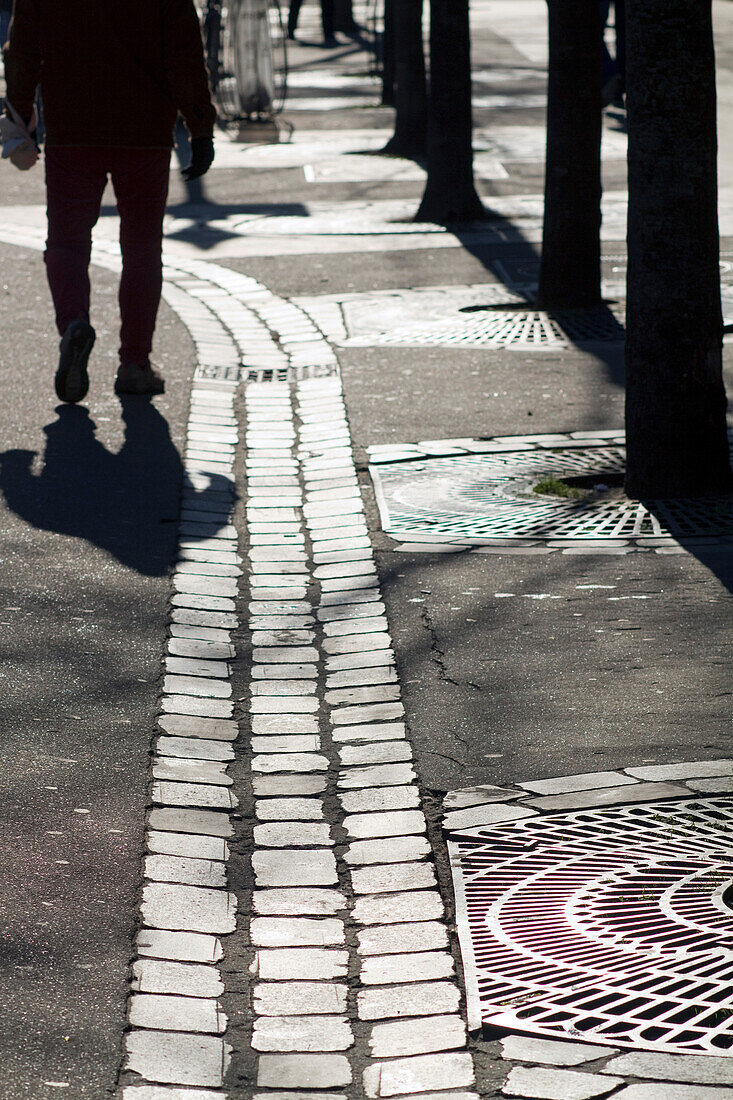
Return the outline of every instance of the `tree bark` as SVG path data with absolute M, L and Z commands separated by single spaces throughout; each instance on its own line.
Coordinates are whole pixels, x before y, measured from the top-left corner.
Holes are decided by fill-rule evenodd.
M 422 23 L 423 11 L 423 0 L 397 0 L 393 15 L 394 55 L 394 104 L 396 111 L 394 133 L 383 152 L 419 160 L 424 159 L 427 149 L 427 93 Z
M 394 20 L 396 0 L 384 0 L 384 27 L 382 39 L 381 59 L 382 69 L 382 105 L 389 106 L 395 106 L 395 47 Z
M 425 191 L 415 220 L 446 224 L 467 222 L 485 218 L 487 214 L 476 192 L 473 173 L 469 0 L 431 0 L 430 43 L 430 74 L 428 104 L 428 176 Z
M 629 0 L 627 16 L 627 100 L 629 143 L 629 195 L 626 369 L 627 493 L 634 498 L 691 497 L 730 492 L 733 488 L 726 434 L 726 399 L 722 376 L 722 329 L 717 208 L 717 158 L 715 68 L 711 21 L 711 0 Z
M 600 306 L 601 142 L 602 111 L 601 98 L 601 23 L 598 3 L 593 0 L 548 0 L 549 51 L 545 196 L 542 253 L 537 304 L 542 308 L 587 308 Z

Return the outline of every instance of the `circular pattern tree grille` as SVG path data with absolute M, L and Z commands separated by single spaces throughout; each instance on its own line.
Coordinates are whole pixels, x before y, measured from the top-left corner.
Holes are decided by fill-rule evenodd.
M 733 534 L 733 502 L 730 498 L 633 502 L 621 493 L 604 498 L 569 499 L 535 493 L 532 488 L 546 478 L 591 477 L 619 481 L 625 471 L 625 448 L 621 446 L 575 447 L 569 448 L 504 450 L 500 453 L 432 458 L 420 461 L 385 463 L 371 467 L 384 530 L 394 537 L 431 533 L 436 537 L 473 544 L 504 539 L 628 540 L 646 537 L 656 538 L 715 537 Z
M 524 1032 L 679 1052 L 733 1054 L 733 910 L 729 907 L 733 886 L 733 799 L 716 797 L 574 812 L 467 830 L 450 841 L 471 1022 Z

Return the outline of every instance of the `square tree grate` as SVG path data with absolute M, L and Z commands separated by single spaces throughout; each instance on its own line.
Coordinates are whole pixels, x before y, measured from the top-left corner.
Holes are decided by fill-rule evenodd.
M 469 1023 L 508 1030 L 680 1053 L 733 1054 L 733 798 L 722 796 L 564 813 L 460 831 L 449 842 L 469 1006 Z

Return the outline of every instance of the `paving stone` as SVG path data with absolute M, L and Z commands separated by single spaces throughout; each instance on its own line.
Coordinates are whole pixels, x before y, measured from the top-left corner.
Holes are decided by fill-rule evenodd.
M 276 680 L 283 676 L 293 679 L 301 679 L 316 680 L 318 675 L 318 667 L 314 664 L 297 664 L 290 663 L 279 665 L 251 665 L 251 675 L 254 681 L 259 679 Z
M 319 653 L 316 648 L 308 646 L 283 646 L 258 647 L 254 648 L 252 654 L 252 660 L 257 663 L 267 663 L 271 664 L 280 663 L 306 662 L 317 663 L 319 659 Z
M 211 836 L 226 838 L 231 836 L 233 832 L 233 826 L 227 814 L 201 810 L 168 807 L 152 809 L 149 816 L 149 825 L 151 829 L 156 830 L 185 833 L 198 833 Z
M 182 759 L 202 761 L 202 760 L 229 761 L 234 760 L 234 751 L 230 744 L 226 742 L 198 738 L 190 738 L 175 736 L 159 736 L 155 744 L 156 753 L 164 757 L 177 757 Z
M 361 767 L 353 767 L 340 772 L 337 781 L 339 787 L 345 789 L 351 789 L 376 786 L 403 785 L 416 782 L 416 774 L 410 764 L 384 764 L 375 766 Z
M 227 1017 L 219 1007 L 216 1000 L 186 996 L 147 994 L 133 994 L 130 1000 L 129 1021 L 133 1027 L 151 1028 L 164 1030 L 221 1034 L 226 1030 Z
M 320 704 L 318 700 L 310 695 L 306 696 L 275 697 L 255 697 L 250 699 L 250 712 L 255 715 L 262 714 L 282 714 L 315 713 L 319 708 Z
M 397 983 L 431 981 L 455 977 L 453 959 L 448 951 L 418 952 L 379 956 L 370 956 L 362 961 L 360 977 L 363 985 L 367 986 Z M 419 1004 L 419 994 L 416 998 Z
M 388 1022 L 373 1025 L 369 1041 L 373 1058 L 389 1058 L 427 1053 L 464 1047 L 467 1040 L 465 1024 L 459 1015 L 444 1015 Z
M 324 623 L 324 634 L 328 637 L 354 636 L 364 634 L 384 632 L 388 632 L 388 623 L 386 617 L 382 616 L 368 618 L 364 617 L 343 619 Z
M 624 772 L 641 780 L 654 781 L 670 781 L 733 774 L 733 759 L 709 760 L 684 763 L 626 768 Z
M 278 697 L 312 695 L 315 691 L 315 685 L 310 678 L 296 677 L 292 679 L 286 679 L 272 677 L 254 681 L 251 685 L 251 695 L 255 697 Z M 286 675 L 282 670 L 292 666 L 270 666 L 281 668 L 280 677 Z
M 323 579 L 319 582 L 323 593 L 339 591 L 352 593 L 359 590 L 365 590 L 374 591 L 379 597 L 378 577 L 376 572 L 363 575 L 364 576 L 344 577 L 329 579 Z
M 614 1094 L 613 1100 L 731 1100 L 731 1093 L 729 1089 L 704 1086 L 678 1084 L 674 1085 L 674 1092 L 670 1092 L 669 1086 L 664 1086 L 661 1093 L 659 1083 L 635 1083 Z
M 368 704 L 374 703 L 399 701 L 400 696 L 400 689 L 397 683 L 387 684 L 380 683 L 371 685 L 347 687 L 327 691 L 325 697 L 328 704 L 332 706 Z
M 256 591 L 252 592 L 259 600 L 304 599 L 307 594 L 307 587 L 305 583 L 290 584 L 287 586 L 280 586 L 269 583 L 263 583 L 260 578 L 257 582 Z
M 448 830 L 457 830 L 520 819 L 533 816 L 534 811 L 523 805 L 507 804 L 496 804 L 488 803 L 463 810 L 459 810 L 446 814 L 443 820 L 443 829 Z M 533 799 L 531 804 L 535 805 L 541 800 Z
M 327 1089 L 350 1084 L 352 1079 L 351 1071 L 348 1059 L 344 1055 L 336 1054 L 264 1054 L 259 1058 L 258 1067 L 257 1086 L 261 1088 L 316 1088 Z
M 344 604 L 373 603 L 382 600 L 378 587 L 365 590 L 355 590 L 351 589 L 342 591 L 334 589 L 329 592 L 321 592 L 320 608 L 344 605 Z M 317 532 L 311 531 L 310 535 L 315 548 L 317 549 L 319 536 Z M 367 534 L 365 525 L 362 533 Z
M 153 783 L 151 796 L 154 803 L 171 806 L 209 807 L 213 809 L 221 809 L 228 810 L 234 808 L 238 804 L 236 799 L 229 789 L 224 787 L 200 784 L 176 782 L 157 781 Z
M 329 674 L 334 671 L 359 669 L 363 668 L 393 666 L 395 662 L 393 650 L 388 646 L 370 651 L 331 656 L 326 658 L 326 669 Z
M 405 740 L 399 741 L 382 741 L 370 744 L 349 744 L 338 749 L 338 754 L 343 766 L 380 764 L 385 763 L 403 762 L 412 760 L 412 750 L 410 744 Z
M 314 753 L 278 753 L 270 755 L 260 755 L 253 757 L 251 764 L 252 771 L 268 773 L 285 772 L 303 772 L 326 771 L 329 767 L 327 757 Z
M 321 799 L 309 798 L 281 798 L 279 799 L 262 799 L 257 801 L 255 805 L 255 816 L 262 821 L 322 821 L 324 817 L 323 803 Z
M 183 1088 L 154 1085 L 125 1086 L 122 1091 L 122 1100 L 214 1100 L 220 1093 L 213 1093 L 209 1090 Z
M 338 881 L 335 858 L 332 852 L 327 849 L 284 851 L 272 850 L 255 852 L 252 857 L 252 864 L 258 886 L 327 886 L 336 885 Z
M 363 560 L 335 562 L 316 566 L 314 570 L 314 577 L 319 580 L 338 578 L 348 578 L 360 576 L 365 574 L 374 575 L 374 560 L 370 552 Z
M 172 736 L 202 738 L 214 740 L 229 741 L 235 740 L 238 734 L 237 722 L 211 718 L 177 715 L 163 715 L 158 718 L 158 725 Z
M 330 833 L 330 825 L 323 821 L 316 822 L 298 821 L 278 821 L 256 826 L 254 830 L 254 842 L 257 847 L 307 847 L 329 845 L 334 845 Z
M 369 634 L 357 635 L 352 635 L 342 638 L 326 638 L 323 642 L 323 649 L 326 654 L 333 655 L 339 655 L 384 649 L 392 646 L 391 636 L 385 632 L 378 632 Z
M 389 837 L 396 836 L 422 834 L 426 832 L 426 824 L 424 816 L 420 810 L 407 810 L 405 811 L 391 811 L 382 813 L 356 814 L 346 816 L 342 825 L 350 836 L 356 838 Z
M 200 698 L 184 695 L 168 695 L 162 697 L 160 706 L 164 714 L 185 715 L 215 718 L 228 719 L 232 717 L 234 709 L 231 701 L 208 698 Z
M 222 762 L 197 759 L 164 756 L 154 758 L 152 770 L 154 778 L 161 780 L 231 786 L 233 781 L 226 774 L 226 764 Z
M 338 946 L 344 943 L 344 922 L 336 918 L 316 919 L 301 917 L 256 917 L 251 921 L 250 933 L 253 944 L 260 947 Z
M 124 1068 L 137 1073 L 146 1080 L 156 1082 L 221 1087 L 229 1063 L 230 1047 L 219 1038 L 193 1033 L 183 1033 L 148 1030 L 134 1030 L 126 1034 L 125 1041 L 127 1056 Z
M 254 1050 L 265 1051 L 294 1052 L 322 1052 L 347 1050 L 354 1044 L 354 1037 L 348 1021 L 344 1016 L 315 1016 L 306 1016 L 260 1017 L 255 1020 L 251 1044 Z
M 208 859 L 190 858 L 174 855 L 154 854 L 146 857 L 144 861 L 144 876 L 148 879 L 159 882 L 174 882 L 223 889 L 226 885 L 225 863 Z
M 214 596 L 181 593 L 177 593 L 171 596 L 171 606 L 175 609 L 189 609 L 206 613 L 211 612 L 232 613 L 236 612 L 236 602 L 232 599 Z
M 224 891 L 178 884 L 150 883 L 144 886 L 141 910 L 144 925 L 169 930 L 224 934 L 234 931 L 236 923 L 236 895 Z
M 308 601 L 287 601 L 253 600 L 248 605 L 249 611 L 251 615 L 286 614 L 306 614 L 311 615 L 313 611 L 313 605 Z
M 432 851 L 426 836 L 406 836 L 404 837 L 390 837 L 386 844 L 384 839 L 354 841 L 345 849 L 344 858 L 348 864 L 354 865 L 390 863 L 394 864 L 425 859 Z
M 345 670 L 329 674 L 326 680 L 326 688 L 331 689 L 346 687 L 354 687 L 385 684 L 397 682 L 397 672 L 393 666 L 388 665 L 362 669 Z
M 404 708 L 401 702 L 390 702 L 388 703 L 378 703 L 367 705 L 350 706 L 332 709 L 331 714 L 331 721 L 336 724 L 358 724 L 385 721 L 393 719 L 402 719 L 404 715 Z
M 345 897 L 338 890 L 325 888 L 281 888 L 277 889 L 262 889 L 253 891 L 253 907 L 256 912 L 263 915 L 313 915 L 324 916 L 333 915 L 346 909 L 347 905 Z
M 358 1017 L 363 1020 L 369 1020 L 415 1016 L 416 1010 L 423 1016 L 457 1012 L 460 1000 L 459 988 L 449 981 L 421 982 L 418 998 L 414 983 L 362 989 L 357 995 Z M 461 1084 L 469 1082 L 449 1082 L 449 1084 Z
M 633 802 L 648 802 L 669 798 L 689 797 L 689 790 L 681 784 L 648 782 L 636 784 L 632 786 L 624 786 L 528 799 L 525 805 L 547 810 L 559 810 L 612 805 Z
M 550 779 L 517 783 L 519 787 L 544 795 L 560 794 L 631 784 L 638 781 L 629 776 L 617 771 L 600 772 L 566 776 Z
M 363 1075 L 365 1094 L 371 1098 L 392 1097 L 423 1092 L 428 1089 L 445 1088 L 454 1088 L 472 1084 L 474 1080 L 473 1064 L 470 1053 L 453 1053 L 421 1055 L 413 1058 L 399 1059 L 378 1063 L 367 1068 Z
M 451 1090 L 447 1091 L 445 1090 L 425 1092 L 421 1091 L 419 1094 L 419 1100 L 482 1100 L 474 1091 L 469 1092 L 464 1090 Z M 394 1100 L 412 1100 L 412 1094 L 394 1097 Z
M 253 993 L 253 1007 L 255 1015 L 264 1016 L 317 1015 L 346 1013 L 348 988 L 345 984 L 329 982 L 300 981 L 271 983 L 260 982 L 255 985 Z
M 352 869 L 351 874 L 352 886 L 355 894 L 366 894 L 389 893 L 407 890 L 430 888 L 437 885 L 434 869 L 430 864 L 424 862 L 408 863 L 389 863 L 367 866 Z
M 702 1085 L 733 1086 L 733 1062 L 729 1057 L 686 1054 L 679 1055 L 641 1051 L 621 1055 L 612 1059 L 607 1063 L 602 1072 L 642 1078 L 652 1078 L 659 1081 L 681 1082 Z
M 250 746 L 252 751 L 256 753 L 265 752 L 277 753 L 284 752 L 309 752 L 321 750 L 321 738 L 316 735 L 265 735 L 253 737 Z
M 311 714 L 306 715 L 292 714 L 285 714 L 281 715 L 256 715 L 251 718 L 251 730 L 254 735 L 273 735 L 318 733 L 319 726 L 317 718 Z
M 314 622 L 313 616 L 309 615 L 273 614 L 252 615 L 247 624 L 250 631 L 255 632 L 278 631 L 296 629 L 312 629 Z
M 187 857 L 200 860 L 213 860 L 226 861 L 229 854 L 228 846 L 222 838 L 206 836 L 199 834 L 182 834 L 153 830 L 149 830 L 146 835 L 146 844 L 149 851 L 156 854 Z
M 528 1036 L 510 1035 L 502 1039 L 502 1057 L 512 1060 L 546 1064 L 557 1067 L 578 1065 L 617 1053 L 613 1048 L 577 1042 L 553 1041 Z
M 219 641 L 211 641 L 171 637 L 168 641 L 168 652 L 173 656 L 184 658 L 198 658 L 213 661 L 229 661 L 235 658 L 235 648 L 233 644 Z
M 216 628 L 226 631 L 236 630 L 238 626 L 237 616 L 232 612 L 227 612 L 200 610 L 190 608 L 176 607 L 171 610 L 171 623 L 200 627 Z
M 189 932 L 176 932 L 145 928 L 138 931 L 135 942 L 138 954 L 142 956 L 211 964 L 218 962 L 223 953 L 221 942 L 215 936 Z
M 438 950 L 448 948 L 448 939 L 446 926 L 436 921 L 423 921 L 406 924 L 398 924 L 380 925 L 364 928 L 358 931 L 359 954 L 363 956 Z
M 355 923 L 364 925 L 377 924 L 394 924 L 413 921 L 420 922 L 441 919 L 444 915 L 443 904 L 438 892 L 433 890 L 420 892 L 414 891 L 389 895 L 364 896 L 357 899 L 352 914 Z
M 688 780 L 686 785 L 692 790 L 707 794 L 712 793 L 728 793 L 733 792 L 733 776 L 722 776 L 709 778 Z
M 374 787 L 341 794 L 339 800 L 346 813 L 354 813 L 372 811 L 386 811 L 419 808 L 420 804 L 419 792 L 413 785 L 386 788 Z
M 256 797 L 296 796 L 307 796 L 319 794 L 326 790 L 327 782 L 326 777 L 316 774 L 295 773 L 297 774 L 258 775 L 252 776 L 253 790 Z
M 347 977 L 348 968 L 348 951 L 330 948 L 272 948 L 258 950 L 256 971 L 262 980 L 282 981 L 313 980 L 319 979 L 330 980 Z
M 608 1094 L 624 1082 L 621 1078 L 604 1076 L 562 1069 L 534 1068 L 519 1066 L 512 1069 L 502 1090 L 505 1095 L 538 1098 L 542 1100 L 587 1100 Z
M 378 600 L 358 603 L 348 601 L 342 604 L 333 604 L 319 607 L 316 613 L 320 622 L 327 623 L 342 621 L 352 621 L 384 616 L 387 612 L 384 603 Z M 365 539 L 365 545 L 369 541 Z
M 223 577 L 209 576 L 185 572 L 175 571 L 172 576 L 173 586 L 176 592 L 194 594 L 220 596 L 235 599 L 238 593 L 238 584 L 236 579 Z

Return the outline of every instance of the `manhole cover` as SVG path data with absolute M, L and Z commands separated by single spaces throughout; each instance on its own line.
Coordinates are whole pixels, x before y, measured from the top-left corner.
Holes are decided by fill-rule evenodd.
M 461 541 L 468 545 L 497 540 L 593 540 L 678 539 L 733 535 L 733 502 L 731 498 L 634 502 L 612 486 L 619 482 L 625 468 L 625 448 L 619 444 L 531 449 L 518 445 L 515 451 L 508 442 L 499 453 L 471 454 L 430 458 L 420 461 L 385 462 L 370 467 L 385 532 L 398 538 L 429 534 L 437 540 Z M 586 495 L 562 497 L 551 492 L 537 493 L 534 488 L 564 478 L 571 484 L 597 483 L 599 491 Z
M 607 341 L 623 342 L 624 338 L 623 310 L 617 307 L 594 310 L 569 310 L 547 311 L 514 308 L 504 311 L 492 304 L 483 309 L 474 305 L 462 318 L 451 317 L 419 323 L 403 324 L 366 335 L 351 338 L 345 342 L 345 346 L 418 345 L 492 345 L 499 346 L 526 345 L 554 347 L 590 342 Z
M 733 1053 L 733 909 L 733 800 L 724 796 L 574 812 L 467 830 L 450 841 L 471 1022 L 509 1030 L 661 1050 L 725 1055 Z

